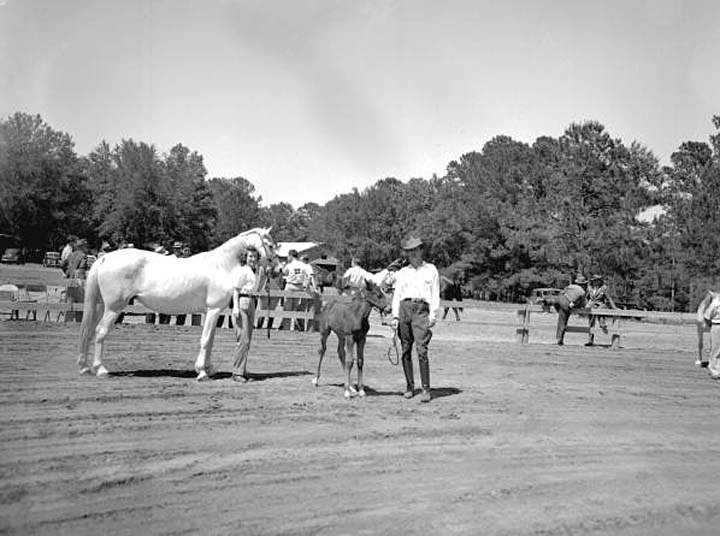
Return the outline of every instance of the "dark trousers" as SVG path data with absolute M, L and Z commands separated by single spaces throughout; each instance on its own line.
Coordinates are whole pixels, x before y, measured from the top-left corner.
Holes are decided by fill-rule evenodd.
M 556 330 L 556 338 L 558 342 L 563 342 L 569 318 L 572 310 L 569 299 L 563 294 L 551 297 L 546 299 L 546 303 L 553 305 L 558 313 L 558 318 Z
M 411 301 L 404 300 L 400 302 L 398 325 L 398 335 L 402 348 L 402 363 L 406 381 L 406 387 L 409 391 L 414 389 L 414 379 L 412 359 L 412 348 L 414 343 L 417 352 L 419 369 L 421 377 L 422 389 L 430 390 L 430 378 L 428 352 L 428 346 L 432 336 L 432 332 L 429 327 L 429 306 L 425 303 L 415 303 Z

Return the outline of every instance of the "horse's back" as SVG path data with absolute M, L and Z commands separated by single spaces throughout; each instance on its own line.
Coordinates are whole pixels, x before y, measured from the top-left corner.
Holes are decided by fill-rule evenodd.
M 350 333 L 363 330 L 367 332 L 369 328 L 369 324 L 366 319 L 369 315 L 369 310 L 364 314 L 362 302 L 353 297 L 349 297 L 341 296 L 324 303 L 320 313 L 319 325 L 320 331 L 330 330 L 343 333 Z
M 104 298 L 119 305 L 133 297 L 150 309 L 169 314 L 177 314 L 203 311 L 210 306 L 225 306 L 233 289 L 233 272 L 229 270 L 220 272 L 217 265 L 210 256 L 195 256 L 188 258 L 179 258 L 136 249 L 116 250 L 103 256 L 98 267 L 98 279 Z

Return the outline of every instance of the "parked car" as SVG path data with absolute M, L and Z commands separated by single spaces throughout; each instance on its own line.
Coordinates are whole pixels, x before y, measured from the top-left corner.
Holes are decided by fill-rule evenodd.
M 61 253 L 53 251 L 45 252 L 42 264 L 46 267 L 50 267 L 61 268 Z
M 537 288 L 532 291 L 528 301 L 533 304 L 543 304 L 543 311 L 548 311 L 551 309 L 543 302 L 546 298 L 560 295 L 563 291 L 561 289 L 553 288 Z
M 24 257 L 21 249 L 12 247 L 11 248 L 7 248 L 0 259 L 0 262 L 7 264 L 24 264 Z

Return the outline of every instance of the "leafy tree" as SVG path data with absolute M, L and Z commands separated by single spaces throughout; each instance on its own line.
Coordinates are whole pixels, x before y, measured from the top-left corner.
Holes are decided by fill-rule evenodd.
M 35 249 L 43 249 L 47 247 L 59 247 L 69 233 L 86 234 L 90 226 L 86 216 L 90 202 L 80 162 L 74 150 L 74 144 L 69 134 L 52 129 L 40 116 L 17 112 L 0 123 L 0 223 L 8 233 L 19 236 L 24 246 Z
M 215 178 L 209 181 L 209 188 L 217 210 L 217 216 L 213 233 L 213 244 L 217 245 L 242 232 L 258 226 L 262 223 L 262 214 L 259 203 L 259 198 L 254 196 L 255 189 L 252 183 L 240 176 L 232 179 L 220 178 Z

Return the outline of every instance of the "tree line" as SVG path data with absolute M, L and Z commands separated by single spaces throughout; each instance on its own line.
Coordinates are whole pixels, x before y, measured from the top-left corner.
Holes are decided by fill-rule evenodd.
M 650 150 L 635 141 L 628 145 L 610 135 L 597 120 L 571 124 L 559 138 L 543 136 L 530 145 L 499 134 L 479 149 L 448 163 L 444 175 L 402 181 L 388 176 L 368 188 L 339 195 L 323 205 L 309 203 L 296 208 L 286 202 L 264 206 L 252 183 L 243 177 L 208 177 L 202 155 L 179 143 L 162 155 L 153 144 L 126 139 L 113 146 L 103 141 L 87 155 L 77 155 L 71 135 L 52 129 L 40 116 L 18 112 L 0 122 L 0 232 L 19 236 L 26 248 L 58 251 L 70 233 L 88 238 L 90 244 L 131 242 L 138 245 L 184 241 L 196 252 L 212 248 L 245 229 L 271 225 L 277 241 L 321 241 L 327 253 L 346 262 L 356 254 L 368 268 L 381 268 L 397 257 L 400 240 L 410 232 L 418 233 L 429 243 L 429 256 L 448 276 L 463 280 L 466 289 L 483 298 L 521 301 L 534 287 L 564 287 L 576 273 L 603 273 L 617 299 L 651 309 L 686 311 L 695 306 L 707 288 L 714 286 L 720 270 L 720 115 L 712 118 L 713 131 L 707 142 L 683 141 L 664 167 Z M 637 216 L 648 207 L 661 207 L 655 221 L 643 221 Z

